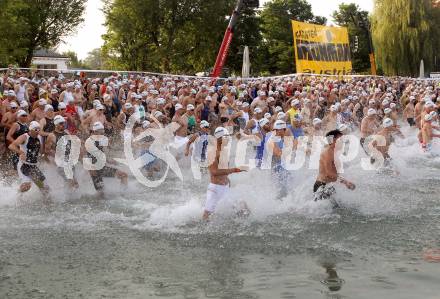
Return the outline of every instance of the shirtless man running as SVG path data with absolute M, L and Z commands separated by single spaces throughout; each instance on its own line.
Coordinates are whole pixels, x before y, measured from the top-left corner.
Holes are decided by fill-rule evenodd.
M 345 185 L 348 189 L 353 190 L 355 189 L 355 185 L 349 181 L 345 179 L 339 175 L 336 167 L 335 158 L 335 154 L 337 142 L 338 139 L 344 135 L 338 130 L 334 130 L 326 134 L 326 138 L 329 139 L 329 145 L 325 148 L 321 154 L 320 158 L 319 167 L 319 173 L 316 181 L 314 185 L 313 189 L 315 196 L 315 201 L 321 200 L 328 199 L 334 194 L 335 190 L 333 187 L 327 188 L 327 185 L 330 183 L 339 182 Z
M 360 143 L 361 145 L 364 149 L 365 150 L 364 146 L 366 138 L 367 138 L 375 133 L 378 127 L 377 120 L 377 113 L 375 109 L 371 108 L 367 111 L 367 116 L 362 119 L 361 126 L 361 134 Z
M 434 134 L 433 131 L 432 121 L 436 112 L 431 112 L 430 114 L 426 114 L 424 118 L 424 121 L 423 126 L 421 130 L 422 148 L 424 151 L 429 152 L 432 150 L 432 139 L 435 138 L 440 138 L 440 134 Z
M 385 140 L 385 144 L 383 145 L 379 145 L 376 139 L 371 143 L 370 147 L 372 147 L 379 151 L 382 155 L 385 160 L 385 166 L 388 166 L 390 162 L 391 158 L 389 155 L 389 148 L 392 142 L 392 134 L 394 130 L 393 128 L 394 124 L 393 120 L 390 118 L 385 118 L 383 122 L 383 129 L 378 132 L 377 135 L 383 136 Z M 371 163 L 375 163 L 375 158 L 371 157 Z
M 217 140 L 217 146 L 215 156 L 213 163 L 209 166 L 210 178 L 210 183 L 208 187 L 207 194 L 203 216 L 203 220 L 208 220 L 210 215 L 215 212 L 216 207 L 219 202 L 226 196 L 229 190 L 230 181 L 228 177 L 230 174 L 243 172 L 243 170 L 236 168 L 223 169 L 219 168 L 221 154 L 223 141 L 223 137 L 228 136 L 228 131 L 223 127 L 218 127 L 215 131 L 214 136 Z

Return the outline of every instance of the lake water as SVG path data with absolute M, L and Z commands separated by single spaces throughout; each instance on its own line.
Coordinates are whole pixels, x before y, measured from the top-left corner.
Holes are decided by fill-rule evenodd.
M 440 159 L 421 155 L 415 140 L 411 139 L 390 151 L 400 174 L 361 170 L 358 159 L 348 164 L 345 175 L 359 186 L 354 193 L 337 186 L 337 199 L 343 209 L 333 210 L 329 202 L 310 201 L 316 170 L 304 170 L 293 172 L 289 196 L 280 202 L 275 197 L 269 172 L 256 171 L 232 176 L 231 199 L 246 200 L 252 212 L 248 218 L 237 218 L 227 204 L 220 205 L 218 212 L 208 224 L 200 221 L 207 183 L 206 176 L 200 181 L 192 179 L 179 180 L 172 177 L 157 189 L 146 189 L 131 179 L 127 190 L 122 190 L 116 180 L 107 180 L 106 200 L 97 200 L 86 174 L 80 176 L 81 191 L 68 194 L 54 172 L 48 172 L 49 182 L 53 184 L 54 205 L 43 206 L 38 191 L 32 190 L 18 201 L 16 193 L 17 182 L 2 181 L 0 206 L 0 298 L 388 298 L 440 298 L 440 264 L 423 260 L 426 249 L 440 248 Z

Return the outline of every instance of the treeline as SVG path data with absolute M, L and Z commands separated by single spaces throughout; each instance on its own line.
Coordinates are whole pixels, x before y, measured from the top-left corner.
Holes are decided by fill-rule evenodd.
M 440 27 L 440 10 L 432 0 L 376 0 L 374 12 L 372 16 L 372 22 L 374 42 L 376 50 L 377 61 L 382 68 L 384 73 L 388 75 L 403 75 L 418 76 L 420 63 L 423 58 L 426 71 L 439 71 Z
M 76 61 L 74 53 L 68 53 L 74 67 L 133 70 L 193 74 L 199 72 L 209 72 L 212 68 L 231 13 L 237 0 L 102 0 L 106 21 L 107 33 L 103 35 L 104 43 L 103 48 L 93 50 L 86 61 Z M 420 59 L 424 59 L 427 71 L 436 70 L 439 58 L 435 56 L 440 44 L 439 9 L 434 7 L 431 0 L 375 0 L 375 10 L 371 16 L 354 4 L 341 4 L 331 17 L 334 24 L 348 27 L 353 68 L 356 73 L 369 73 L 370 39 L 374 43 L 379 70 L 386 75 L 418 75 Z M 327 22 L 326 18 L 314 15 L 310 4 L 305 0 L 271 0 L 260 9 L 247 9 L 243 11 L 229 52 L 226 68 L 231 75 L 241 73 L 244 46 L 250 46 L 251 75 L 269 75 L 295 73 L 293 38 L 290 20 L 323 24 Z M 55 47 L 67 36 L 73 32 L 82 21 L 86 0 L 0 0 L 0 67 L 10 63 L 25 67 L 30 65 L 33 51 L 39 47 L 48 48 Z M 370 26 L 372 33 L 372 40 L 370 36 Z
M 109 66 L 113 67 L 136 70 L 148 70 L 160 72 L 185 73 L 208 72 L 212 68 L 231 13 L 237 0 L 113 0 L 106 2 L 105 8 L 107 33 L 104 37 L 103 54 L 108 58 Z M 251 73 L 256 74 L 282 74 L 294 72 L 293 37 L 290 20 L 294 19 L 302 21 L 322 24 L 326 23 L 326 18 L 314 16 L 310 4 L 305 0 L 273 0 L 260 9 L 246 9 L 242 12 L 229 53 L 226 68 L 232 73 L 240 73 L 242 66 L 243 48 L 248 45 L 250 49 Z
M 0 0 L 0 66 L 5 66 L 9 64 L 13 64 L 23 67 L 30 67 L 34 51 L 39 48 L 51 48 L 59 45 L 62 39 L 72 34 L 79 24 L 83 22 L 83 14 L 87 0 Z

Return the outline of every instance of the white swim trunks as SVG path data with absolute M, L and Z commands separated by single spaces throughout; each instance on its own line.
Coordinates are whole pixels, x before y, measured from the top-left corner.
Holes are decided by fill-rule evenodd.
M 228 192 L 230 188 L 226 185 L 218 185 L 210 183 L 208 186 L 206 202 L 205 203 L 205 210 L 211 213 L 215 211 L 217 204 L 223 199 L 224 199 Z

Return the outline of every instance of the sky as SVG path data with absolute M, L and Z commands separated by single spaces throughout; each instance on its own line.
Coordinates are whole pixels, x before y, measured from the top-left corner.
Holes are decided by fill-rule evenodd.
M 103 5 L 101 0 L 88 0 L 87 7 L 84 16 L 85 22 L 79 26 L 76 33 L 66 38 L 64 43 L 59 46 L 58 51 L 63 52 L 69 50 L 76 52 L 79 58 L 82 59 L 86 58 L 88 53 L 92 50 L 99 47 L 104 43 L 101 37 L 105 32 L 105 28 L 103 24 L 105 20 L 104 14 L 101 10 Z M 337 8 L 340 3 L 357 3 L 363 10 L 372 11 L 373 7 L 373 0 L 307 0 L 311 3 L 313 12 L 315 15 L 324 16 L 329 20 L 331 20 L 331 15 Z M 262 4 L 270 0 L 260 0 L 261 5 Z

